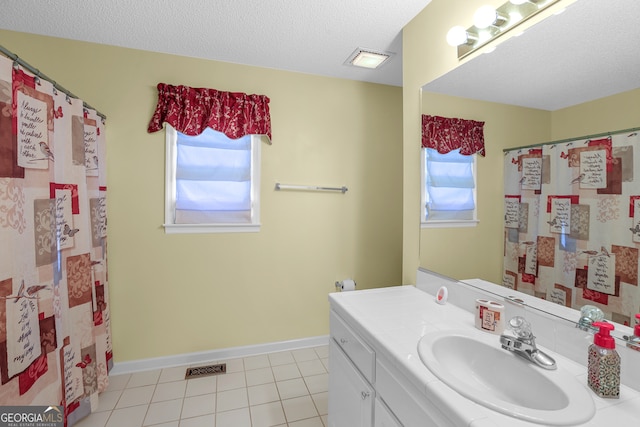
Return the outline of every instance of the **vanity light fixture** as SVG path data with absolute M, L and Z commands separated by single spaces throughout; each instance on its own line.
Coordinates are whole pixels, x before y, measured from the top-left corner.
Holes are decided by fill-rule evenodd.
M 373 50 L 374 49 L 357 48 L 349 57 L 345 63 L 346 65 L 350 65 L 360 67 L 371 69 L 376 69 L 382 65 L 392 57 L 393 53 L 389 52 L 384 52 Z
M 509 16 L 499 12 L 493 7 L 489 5 L 484 5 L 477 9 L 474 15 L 474 24 L 477 28 L 484 29 L 490 26 L 494 26 L 499 27 L 505 24 L 509 21 Z
M 447 43 L 457 48 L 458 59 L 461 59 L 499 37 L 503 34 L 561 0 L 509 0 L 497 9 L 489 5 L 481 6 L 475 13 L 473 17 L 474 25 L 466 29 L 460 26 L 452 27 L 447 34 Z

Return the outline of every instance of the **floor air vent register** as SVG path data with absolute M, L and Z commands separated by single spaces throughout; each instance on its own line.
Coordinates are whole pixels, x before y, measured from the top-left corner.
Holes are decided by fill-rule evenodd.
M 216 364 L 191 368 L 187 368 L 185 376 L 185 379 L 189 379 L 207 376 L 223 374 L 226 373 L 226 363 Z

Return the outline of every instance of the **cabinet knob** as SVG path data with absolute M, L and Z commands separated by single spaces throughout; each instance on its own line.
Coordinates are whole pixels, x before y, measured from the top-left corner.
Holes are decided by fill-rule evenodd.
M 362 391 L 361 394 L 362 400 L 366 400 L 370 395 L 370 392 L 366 391 Z
M 344 344 L 348 343 L 348 340 L 344 338 L 340 338 L 340 343 L 344 345 Z

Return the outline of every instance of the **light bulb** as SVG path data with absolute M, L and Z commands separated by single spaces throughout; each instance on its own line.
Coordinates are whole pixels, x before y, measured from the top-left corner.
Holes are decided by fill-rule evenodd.
M 467 32 L 465 28 L 461 26 L 453 26 L 448 32 L 446 37 L 447 43 L 451 46 L 458 46 L 467 43 L 468 37 Z
M 509 22 L 513 25 L 518 22 L 519 22 L 523 19 L 522 14 L 517 11 L 515 11 L 509 13 Z
M 488 5 L 484 5 L 477 9 L 475 13 L 473 18 L 474 24 L 477 28 L 483 29 L 488 27 L 492 25 L 497 19 L 497 13 L 496 9 L 492 6 Z

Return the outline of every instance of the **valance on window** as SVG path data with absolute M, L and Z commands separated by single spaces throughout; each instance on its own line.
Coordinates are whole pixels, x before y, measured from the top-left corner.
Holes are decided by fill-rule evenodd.
M 445 154 L 453 150 L 460 149 L 460 154 L 465 155 L 479 154 L 485 156 L 484 138 L 483 131 L 484 122 L 454 118 L 449 118 L 437 116 L 422 115 L 422 147 L 435 149 L 441 154 Z
M 269 106 L 269 97 L 261 95 L 227 92 L 204 88 L 193 88 L 186 86 L 176 86 L 160 83 L 156 86 L 158 90 L 158 101 L 155 112 L 148 126 L 149 133 L 161 130 L 165 121 L 184 135 L 195 136 L 201 134 L 207 127 L 223 133 L 233 140 L 250 134 L 265 135 L 271 140 L 271 128 Z

